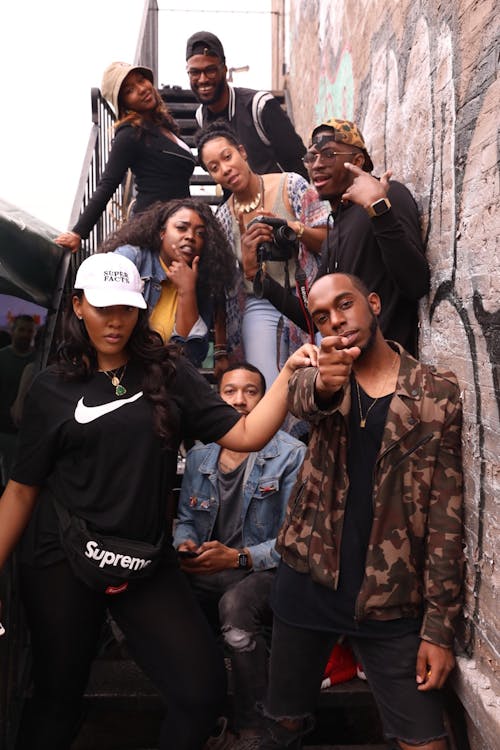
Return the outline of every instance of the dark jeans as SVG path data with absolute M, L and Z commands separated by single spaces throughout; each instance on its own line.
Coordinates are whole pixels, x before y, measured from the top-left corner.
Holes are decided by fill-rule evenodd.
M 260 727 L 263 720 L 255 705 L 263 700 L 267 685 L 268 659 L 268 644 L 266 638 L 266 629 L 269 633 L 272 620 L 269 598 L 274 577 L 274 570 L 270 570 L 247 573 L 235 570 L 204 576 L 190 576 L 193 589 L 212 626 L 220 629 L 231 658 L 234 693 L 234 728 L 237 730 Z
M 421 640 L 416 632 L 398 637 L 384 638 L 349 638 L 362 664 L 379 710 L 387 738 L 400 740 L 417 746 L 446 736 L 443 721 L 441 692 L 437 690 L 426 692 L 418 691 L 415 679 L 417 651 Z M 306 724 L 312 725 L 311 719 L 316 707 L 325 665 L 332 648 L 339 634 L 299 628 L 288 625 L 274 617 L 268 693 L 264 709 L 266 716 L 272 720 L 269 734 L 275 737 L 275 741 L 269 739 L 260 746 L 264 749 L 299 748 L 301 743 L 296 739 L 302 732 L 286 732 L 276 723 L 281 719 L 306 719 Z
M 34 695 L 23 718 L 17 750 L 68 750 L 79 729 L 83 695 L 108 608 L 126 638 L 128 648 L 133 658 L 159 689 L 167 704 L 167 714 L 162 726 L 160 750 L 200 750 L 223 709 L 226 690 L 224 663 L 215 639 L 182 573 L 176 568 L 161 566 L 153 575 L 118 595 L 105 595 L 92 591 L 77 579 L 65 561 L 43 568 L 21 567 L 22 593 L 32 640 Z

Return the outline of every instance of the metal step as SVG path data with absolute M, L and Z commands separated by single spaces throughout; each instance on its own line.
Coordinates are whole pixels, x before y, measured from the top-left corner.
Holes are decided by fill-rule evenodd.
M 105 698 L 109 700 L 116 699 L 125 701 L 129 698 L 134 702 L 138 697 L 156 699 L 160 700 L 158 692 L 147 676 L 140 669 L 133 660 L 125 656 L 102 657 L 94 661 L 85 695 L 87 699 Z M 319 709 L 325 709 L 374 705 L 373 697 L 367 682 L 354 677 L 352 680 L 334 685 L 321 691 L 319 699 Z
M 126 648 L 117 646 L 94 662 L 85 698 L 86 717 L 72 750 L 154 750 L 161 722 L 165 709 L 162 698 L 152 683 L 126 654 Z M 317 727 L 308 739 L 308 744 L 305 749 L 316 750 L 387 750 L 381 742 L 382 736 L 378 718 L 371 693 L 367 683 L 356 678 L 350 681 L 333 686 L 321 692 L 317 714 Z M 340 744 L 331 744 L 333 738 Z
M 191 185 L 195 185 L 199 186 L 204 185 L 214 185 L 212 178 L 206 173 L 202 174 L 198 174 L 194 173 L 191 179 Z

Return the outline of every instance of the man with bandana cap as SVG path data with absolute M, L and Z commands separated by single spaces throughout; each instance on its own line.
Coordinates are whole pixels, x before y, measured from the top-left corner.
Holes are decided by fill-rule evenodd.
M 201 128 L 220 118 L 228 121 L 246 150 L 251 168 L 258 174 L 273 173 L 284 171 L 298 173 L 307 179 L 308 175 L 302 160 L 305 150 L 304 144 L 277 99 L 269 92 L 231 86 L 226 79 L 227 70 L 224 49 L 218 37 L 208 31 L 198 31 L 188 39 L 186 50 L 187 70 L 191 88 L 200 105 L 196 113 L 197 123 Z
M 340 272 L 356 275 L 382 299 L 382 310 L 379 323 L 385 337 L 396 341 L 415 355 L 418 314 L 418 300 L 429 291 L 429 268 L 425 257 L 417 206 L 410 192 L 404 185 L 391 179 L 392 171 L 386 170 L 379 179 L 371 174 L 373 166 L 362 135 L 356 124 L 350 121 L 332 118 L 319 123 L 312 132 L 310 146 L 304 158 L 310 180 L 321 199 L 329 201 L 332 209 L 329 220 L 327 238 L 323 246 L 319 277 L 327 273 Z M 290 293 L 285 295 L 282 286 L 266 276 L 263 283 L 263 295 L 296 324 L 308 331 L 307 313 L 297 297 Z M 250 228 L 243 241 L 250 247 L 256 239 Z

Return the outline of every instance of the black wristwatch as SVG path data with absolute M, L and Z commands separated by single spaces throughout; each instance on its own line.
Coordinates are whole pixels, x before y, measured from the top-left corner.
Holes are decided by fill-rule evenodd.
M 389 211 L 391 207 L 390 201 L 386 198 L 381 198 L 373 203 L 366 209 L 368 214 L 370 218 L 374 218 L 382 215 Z
M 238 568 L 241 569 L 247 569 L 248 567 L 248 554 L 243 550 L 239 550 L 238 553 Z

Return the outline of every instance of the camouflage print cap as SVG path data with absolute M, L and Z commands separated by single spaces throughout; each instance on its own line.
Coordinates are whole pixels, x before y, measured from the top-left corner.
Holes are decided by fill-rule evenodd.
M 335 118 L 331 118 L 322 122 L 313 129 L 311 136 L 311 142 L 313 141 L 316 134 L 320 131 L 327 128 L 333 131 L 332 139 L 340 143 L 344 143 L 361 149 L 365 157 L 365 162 L 363 166 L 363 170 L 369 172 L 373 171 L 373 163 L 367 151 L 364 139 L 360 130 L 354 122 Z

